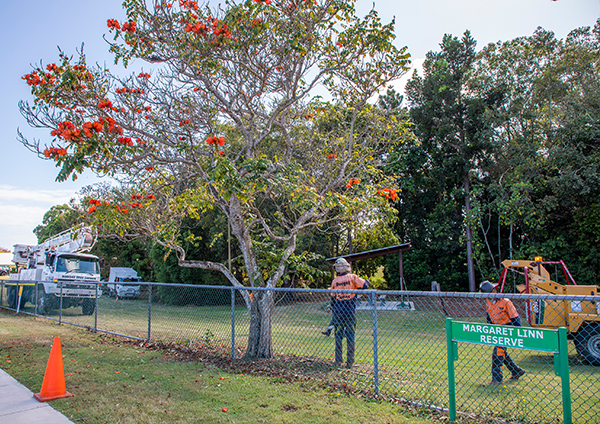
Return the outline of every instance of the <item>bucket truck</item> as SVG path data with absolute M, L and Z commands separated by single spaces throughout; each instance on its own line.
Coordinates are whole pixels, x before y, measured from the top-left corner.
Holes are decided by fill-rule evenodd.
M 97 297 L 101 294 L 97 287 L 100 277 L 99 257 L 87 253 L 94 245 L 98 234 L 90 227 L 78 226 L 60 233 L 48 239 L 42 243 L 34 246 L 21 244 L 14 245 L 12 261 L 16 264 L 18 272 L 11 274 L 7 282 L 9 307 L 17 309 L 17 306 L 23 307 L 27 301 L 37 306 L 38 313 L 47 314 L 51 309 L 64 308 L 72 306 L 81 306 L 83 315 L 90 315 L 94 313 Z

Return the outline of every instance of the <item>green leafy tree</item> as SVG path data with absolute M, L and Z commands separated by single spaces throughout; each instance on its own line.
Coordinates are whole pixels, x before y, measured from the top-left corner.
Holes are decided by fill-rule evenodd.
M 451 236 L 442 229 L 450 222 L 453 229 L 459 224 L 464 230 L 460 235 L 466 249 L 466 264 L 468 272 L 468 288 L 471 292 L 476 290 L 473 254 L 473 236 L 472 186 L 474 181 L 478 181 L 490 150 L 490 127 L 487 117 L 487 111 L 491 98 L 486 94 L 474 93 L 468 89 L 468 83 L 474 68 L 476 43 L 467 30 L 461 39 L 448 35 L 444 35 L 439 52 L 429 52 L 423 66 L 423 78 L 416 74 L 407 84 L 407 92 L 414 129 L 419 144 L 411 149 L 420 151 L 415 158 L 416 166 L 414 172 L 424 174 L 426 187 L 414 187 L 413 193 L 421 197 L 425 188 L 429 199 L 419 204 L 424 206 L 426 202 L 434 208 L 429 216 L 440 215 L 446 218 L 437 225 L 430 226 L 430 238 Z M 456 235 L 450 240 L 456 240 Z
M 531 257 L 539 254 L 550 259 L 561 258 L 572 264 L 574 274 L 591 283 L 598 270 L 598 257 L 595 245 L 593 218 L 599 195 L 598 164 L 598 121 L 600 110 L 598 69 L 599 65 L 599 37 L 600 27 L 598 21 L 594 28 L 586 27 L 574 30 L 563 40 L 557 39 L 553 33 L 540 28 L 530 37 L 521 37 L 507 42 L 492 44 L 483 49 L 478 60 L 474 87 L 489 90 L 493 87 L 504 93 L 501 106 L 495 109 L 495 140 L 499 149 L 494 167 L 489 169 L 489 184 L 486 188 L 492 210 L 497 213 L 498 231 L 498 256 L 501 257 L 501 234 L 506 234 L 510 256 Z
M 144 234 L 177 254 L 179 266 L 219 271 L 235 286 L 276 287 L 294 256 L 301 232 L 346 216 L 359 216 L 374 222 L 391 217 L 387 198 L 393 193 L 379 167 L 390 147 L 391 116 L 368 101 L 382 88 L 405 72 L 410 55 L 394 46 L 394 23 L 383 25 L 374 10 L 362 19 L 356 16 L 352 2 L 337 0 L 246 1 L 238 3 L 232 1 L 214 10 L 191 1 L 146 3 L 138 0 L 126 0 L 127 21 L 107 21 L 115 39 L 111 46 L 117 60 L 139 59 L 156 64 L 153 71 L 120 77 L 102 68 L 88 66 L 82 54 L 75 61 L 62 53 L 59 63 L 37 68 L 24 77 L 33 90 L 34 104 L 21 103 L 21 111 L 33 126 L 50 128 L 54 141 L 46 146 L 21 136 L 21 142 L 44 157 L 55 160 L 60 169 L 58 180 L 74 177 L 85 168 L 126 181 L 130 190 L 95 200 L 88 211 L 109 231 L 134 237 Z M 245 280 L 240 280 L 223 262 L 190 259 L 184 247 L 194 236 L 181 234 L 181 222 L 215 208 L 225 216 L 243 259 Z M 272 294 L 260 292 L 251 299 L 244 293 L 251 315 L 247 355 L 252 358 L 272 356 L 271 332 Z M 319 126 L 319 121 L 343 116 L 335 126 Z M 390 190 L 378 195 L 379 187 Z
M 87 220 L 87 215 L 84 208 L 75 200 L 73 199 L 67 204 L 52 206 L 43 216 L 42 224 L 38 225 L 33 231 L 37 238 L 40 244 L 50 237 L 74 227 Z

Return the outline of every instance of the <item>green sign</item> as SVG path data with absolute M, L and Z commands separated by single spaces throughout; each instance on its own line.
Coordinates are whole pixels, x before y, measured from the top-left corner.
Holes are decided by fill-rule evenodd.
M 555 353 L 559 352 L 558 332 L 556 330 L 489 324 L 483 324 L 468 322 L 452 322 L 452 341 L 472 343 L 534 350 Z
M 448 372 L 449 406 L 450 421 L 455 422 L 457 416 L 456 403 L 455 361 L 458 360 L 458 342 L 462 342 L 509 347 L 549 352 L 554 353 L 554 363 L 556 375 L 561 377 L 563 402 L 563 419 L 565 424 L 572 424 L 571 397 L 567 336 L 567 331 L 565 327 L 561 327 L 556 330 L 496 325 L 492 324 L 482 324 L 467 322 L 454 322 L 449 316 L 446 320 L 446 329 Z

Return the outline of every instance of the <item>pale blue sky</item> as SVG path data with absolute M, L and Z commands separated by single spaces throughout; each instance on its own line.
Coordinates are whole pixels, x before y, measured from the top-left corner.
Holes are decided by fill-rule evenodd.
M 50 141 L 49 132 L 30 129 L 19 113 L 17 104 L 20 99 L 30 100 L 30 89 L 20 78 L 31 70 L 31 64 L 56 62 L 58 55 L 57 45 L 70 55 L 84 42 L 88 63 L 98 62 L 112 65 L 112 60 L 102 36 L 107 32 L 106 20 L 110 18 L 122 19 L 124 15 L 119 0 L 55 0 L 51 1 L 31 0 L 24 3 L 13 1 L 3 2 L 0 24 L 0 40 L 4 48 L 0 69 L 0 138 L 2 145 L 2 162 L 0 186 L 0 247 L 11 248 L 14 243 L 36 244 L 32 229 L 41 222 L 43 215 L 52 205 L 65 203 L 82 187 L 97 181 L 88 171 L 75 182 L 54 183 L 57 170 L 52 162 L 39 159 L 15 140 L 17 127 L 26 135 Z M 561 39 L 571 30 L 581 26 L 592 26 L 600 14 L 600 0 L 506 0 L 502 1 L 472 0 L 357 0 L 357 11 L 363 15 L 374 5 L 385 23 L 396 16 L 397 46 L 407 46 L 415 62 L 419 63 L 428 51 L 437 49 L 443 35 L 447 33 L 459 36 L 469 29 L 481 48 L 488 43 L 532 34 L 538 26 L 554 31 Z M 133 63 L 136 68 L 143 63 Z

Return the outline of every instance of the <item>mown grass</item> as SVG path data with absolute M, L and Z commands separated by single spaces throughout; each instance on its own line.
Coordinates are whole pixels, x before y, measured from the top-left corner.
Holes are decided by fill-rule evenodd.
M 444 314 L 432 307 L 431 310 L 403 311 L 381 311 L 377 312 L 379 389 L 380 393 L 417 404 L 424 404 L 441 408 L 448 408 L 448 381 Z M 488 416 L 515 419 L 525 422 L 562 421 L 562 399 L 560 378 L 554 375 L 553 355 L 511 348 L 511 354 L 516 362 L 527 370 L 527 374 L 517 382 L 509 382 L 499 387 L 489 387 L 492 346 L 459 344 L 459 358 L 456 364 L 457 410 Z M 375 348 L 372 335 L 373 321 L 372 311 L 358 311 L 356 365 L 352 370 L 341 373 L 322 365 L 333 360 L 333 338 L 326 338 L 319 331 L 328 324 L 330 316 L 326 311 L 326 299 L 312 303 L 278 304 L 273 315 L 273 343 L 275 354 L 318 359 L 302 372 L 324 383 L 342 382 L 358 390 L 371 392 L 375 390 L 373 353 Z M 203 345 L 220 346 L 227 350 L 231 342 L 232 318 L 230 306 L 171 306 L 154 304 L 152 308 L 151 338 L 173 342 L 191 347 Z M 98 328 L 142 338 L 147 337 L 148 299 L 123 300 L 101 297 L 98 315 Z M 600 392 L 599 368 L 585 365 L 578 360 L 574 346 L 570 343 L 570 368 L 573 416 L 575 422 L 585 423 L 594 422 L 600 411 L 596 393 Z M 247 309 L 240 305 L 234 311 L 236 348 L 243 350 L 247 342 L 249 319 Z M 93 327 L 93 317 L 85 317 L 76 309 L 65 311 L 63 320 Z M 479 317 L 458 320 L 484 321 Z
M 281 379 L 228 372 L 201 363 L 175 361 L 168 353 L 137 348 L 133 345 L 115 343 L 107 337 L 81 329 L 0 310 L 0 350 L 2 359 L 0 367 L 35 393 L 40 390 L 53 338 L 57 336 L 61 338 L 67 390 L 73 393 L 75 397 L 51 401 L 51 405 L 75 422 L 98 423 L 310 423 L 426 423 L 431 421 L 390 402 L 365 399 L 326 389 L 311 381 L 288 383 Z

